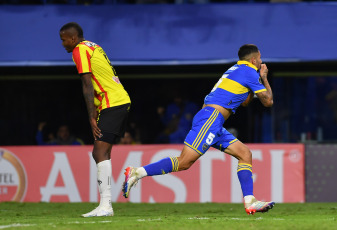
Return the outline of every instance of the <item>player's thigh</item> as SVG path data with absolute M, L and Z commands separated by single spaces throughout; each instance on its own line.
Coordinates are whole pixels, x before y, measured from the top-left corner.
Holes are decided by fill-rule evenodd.
M 251 152 L 247 146 L 240 141 L 238 139 L 237 141 L 231 144 L 226 148 L 224 152 L 230 155 L 231 155 L 239 160 L 243 161 L 242 162 L 251 164 L 252 162 L 252 156 Z

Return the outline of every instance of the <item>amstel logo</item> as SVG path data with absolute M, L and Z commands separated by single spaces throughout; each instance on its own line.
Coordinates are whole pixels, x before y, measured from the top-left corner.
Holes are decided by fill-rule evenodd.
M 27 182 L 26 178 L 26 174 L 23 166 L 19 159 L 12 153 L 5 149 L 0 148 L 0 202 L 5 201 L 22 201 L 25 195 Z

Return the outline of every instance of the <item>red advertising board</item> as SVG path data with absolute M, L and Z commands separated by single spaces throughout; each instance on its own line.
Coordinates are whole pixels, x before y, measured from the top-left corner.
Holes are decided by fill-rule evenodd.
M 236 159 L 215 149 L 211 149 L 194 164 L 189 170 L 160 176 L 143 178 L 130 193 L 130 197 L 126 199 L 122 196 L 121 189 L 124 178 L 124 168 L 130 165 L 137 166 L 145 165 L 168 156 L 179 156 L 183 145 L 134 145 L 130 146 L 114 146 L 112 153 L 112 202 L 214 202 L 235 203 L 242 202 L 242 195 L 236 172 L 237 163 Z M 18 147 L 12 146 L 0 147 L 0 201 L 47 202 L 97 202 L 99 198 L 96 180 L 96 165 L 91 155 L 92 146 L 54 146 L 42 147 L 22 146 Z M 279 203 L 286 202 L 305 202 L 304 180 L 304 144 L 247 144 L 253 154 L 253 165 L 254 195 L 261 200 L 272 200 Z

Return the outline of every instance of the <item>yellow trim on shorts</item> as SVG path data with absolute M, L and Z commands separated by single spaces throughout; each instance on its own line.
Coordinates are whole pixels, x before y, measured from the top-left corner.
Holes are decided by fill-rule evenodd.
M 206 122 L 203 126 L 201 130 L 199 132 L 196 139 L 194 141 L 192 145 L 194 148 L 198 148 L 201 142 L 211 125 L 213 124 L 219 113 L 219 111 L 218 110 L 214 110 L 211 116 Z
M 203 155 L 204 154 L 197 149 L 191 145 L 186 142 L 183 143 L 186 145 L 197 152 L 199 155 Z
M 209 129 L 212 124 L 213 124 L 219 113 L 219 111 L 215 110 L 217 111 L 215 115 L 214 116 L 211 121 L 206 128 L 202 136 L 199 141 L 199 143 L 195 146 L 197 147 L 199 146 L 205 135 Z
M 198 134 L 196 138 L 192 144 L 192 146 L 195 146 L 197 140 L 198 143 L 201 133 L 202 135 L 203 129 L 204 131 L 205 125 L 206 127 L 208 123 L 211 119 L 214 114 L 217 110 L 214 110 L 212 114 L 204 124 Z
M 233 140 L 228 143 L 231 144 L 239 140 L 237 138 Z

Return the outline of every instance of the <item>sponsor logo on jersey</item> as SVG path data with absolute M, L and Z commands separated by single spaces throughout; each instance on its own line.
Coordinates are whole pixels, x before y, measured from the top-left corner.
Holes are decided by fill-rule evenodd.
M 97 44 L 93 42 L 85 42 L 84 44 L 89 47 L 93 47 L 98 45 Z

